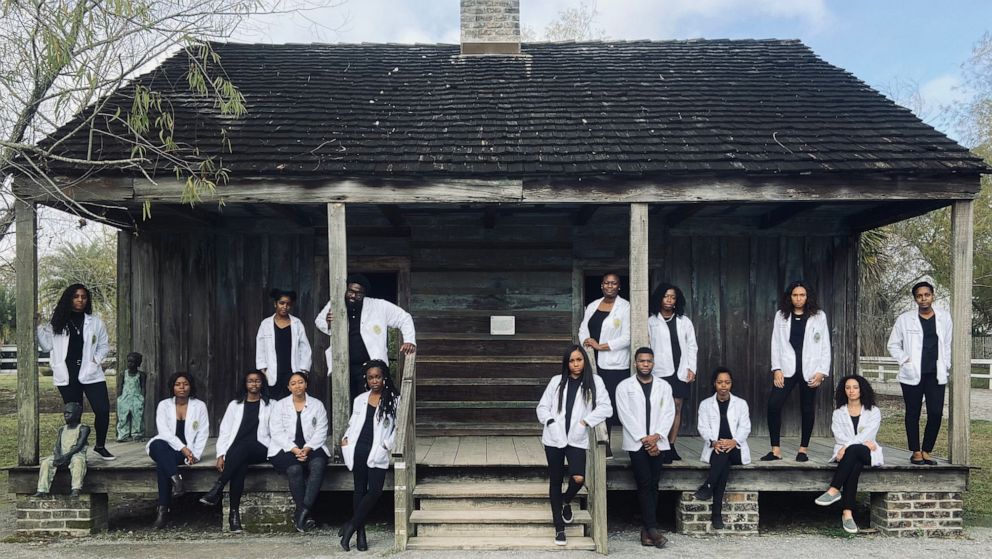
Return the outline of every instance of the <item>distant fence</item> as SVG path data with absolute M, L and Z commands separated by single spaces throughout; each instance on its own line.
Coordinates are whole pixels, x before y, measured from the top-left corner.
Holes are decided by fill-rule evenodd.
M 859 362 L 859 374 L 874 382 L 887 383 L 895 383 L 899 368 L 898 362 L 890 357 L 860 357 Z M 972 359 L 971 384 L 973 388 L 985 388 L 992 389 L 992 359 Z
M 2 345 L 0 348 L 0 371 L 9 372 L 16 372 L 17 364 L 17 345 Z M 38 364 L 47 366 L 50 362 L 50 356 L 48 352 L 44 352 L 38 351 Z

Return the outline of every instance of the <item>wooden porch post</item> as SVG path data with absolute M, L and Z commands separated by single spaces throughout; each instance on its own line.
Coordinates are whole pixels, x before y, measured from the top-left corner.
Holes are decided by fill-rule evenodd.
M 335 454 L 339 454 L 339 444 L 347 424 L 351 409 L 349 379 L 348 324 L 345 300 L 347 269 L 347 259 L 345 205 L 341 203 L 329 203 L 327 207 L 328 227 L 329 297 L 333 314 L 336 319 L 331 324 L 330 348 L 332 348 L 330 417 L 331 421 L 330 433 L 334 440 Z
M 970 200 L 955 201 L 952 207 L 952 255 L 953 277 L 952 308 L 953 331 L 952 356 L 952 369 L 949 381 L 950 394 L 949 401 L 949 451 L 951 463 L 966 465 L 969 461 L 971 346 L 973 270 L 974 202 Z
M 34 204 L 15 199 L 16 239 L 16 335 L 18 351 L 17 356 L 17 432 L 18 464 L 23 465 L 37 465 L 39 461 L 39 414 L 38 348 L 35 321 L 37 310 L 38 279 L 37 272 L 37 218 Z
M 649 287 L 649 272 L 648 268 L 649 252 L 649 240 L 648 203 L 631 203 L 630 208 L 630 241 L 629 270 L 631 317 L 631 352 L 642 346 L 647 346 L 649 342 L 647 326 Z M 634 364 L 632 359 L 632 368 Z
M 127 355 L 133 351 L 132 316 L 131 317 L 132 271 L 131 261 L 132 239 L 131 233 L 126 231 L 119 231 L 117 235 L 117 322 L 116 326 L 117 350 L 117 387 L 123 380 L 123 375 L 126 368 Z M 146 369 L 148 365 L 143 365 Z

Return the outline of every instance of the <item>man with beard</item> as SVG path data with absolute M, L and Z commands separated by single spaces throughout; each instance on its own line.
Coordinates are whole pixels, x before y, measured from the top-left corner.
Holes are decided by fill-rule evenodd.
M 405 354 L 413 354 L 416 350 L 416 342 L 414 324 L 410 314 L 394 304 L 384 300 L 365 296 L 372 289 L 369 280 L 360 273 L 347 276 L 345 299 L 348 322 L 350 393 L 352 399 L 365 391 L 362 365 L 373 359 L 379 359 L 389 364 L 387 328 L 396 328 L 401 331 L 403 342 L 399 350 Z M 330 324 L 334 320 L 330 300 L 317 316 L 315 323 L 318 329 L 325 334 L 330 335 Z M 328 371 L 331 366 L 328 354 Z

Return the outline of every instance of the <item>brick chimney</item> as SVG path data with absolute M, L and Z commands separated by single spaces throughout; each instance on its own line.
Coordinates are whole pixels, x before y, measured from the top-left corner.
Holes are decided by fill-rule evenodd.
M 460 0 L 461 20 L 461 54 L 466 55 L 479 55 L 520 54 L 519 0 Z

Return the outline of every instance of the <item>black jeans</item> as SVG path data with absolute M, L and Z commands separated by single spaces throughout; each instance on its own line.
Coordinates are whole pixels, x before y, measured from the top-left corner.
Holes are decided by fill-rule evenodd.
M 722 513 L 722 505 L 731 465 L 741 465 L 742 461 L 740 448 L 735 448 L 729 452 L 723 453 L 718 453 L 714 450 L 710 455 L 710 468 L 706 482 L 713 490 L 712 512 L 711 517 L 716 518 L 720 517 Z
M 800 447 L 808 447 L 813 429 L 815 417 L 815 409 L 817 389 L 809 387 L 802 374 L 796 373 L 791 377 L 785 378 L 783 388 L 779 388 L 773 385 L 767 408 L 767 414 L 770 442 L 771 446 L 776 447 L 780 446 L 780 438 L 782 419 L 782 409 L 793 388 L 798 385 L 800 394 L 802 435 Z
M 173 449 L 166 441 L 160 439 L 152 442 L 149 448 L 149 455 L 156 465 L 158 496 L 158 505 L 168 507 L 171 501 L 172 485 L 170 478 L 178 473 L 178 466 L 184 463 L 184 457 L 181 452 Z
M 76 402 L 82 405 L 84 393 L 95 416 L 94 425 L 96 437 L 96 447 L 105 447 L 109 427 L 110 411 L 110 403 L 106 381 L 88 384 L 81 384 L 78 380 L 78 365 L 76 372 L 75 378 L 70 370 L 70 380 L 68 385 L 57 387 L 63 399 L 63 403 Z M 136 418 L 135 421 L 142 421 L 142 418 Z
M 553 521 L 556 531 L 564 530 L 564 522 L 562 518 L 562 508 L 564 504 L 569 504 L 579 491 L 584 483 L 577 483 L 572 476 L 585 476 L 586 450 L 571 446 L 560 448 L 544 445 L 549 469 L 549 494 Z M 567 491 L 563 494 L 561 490 L 562 481 L 567 472 L 569 477 Z
M 224 469 L 220 476 L 218 481 L 222 486 L 230 482 L 230 505 L 233 510 L 238 508 L 243 494 L 248 465 L 263 463 L 267 460 L 267 448 L 255 439 L 251 439 L 232 445 L 225 454 Z
M 367 518 L 382 494 L 386 475 L 388 470 L 383 468 L 368 468 L 367 462 L 372 446 L 358 442 L 355 451 L 353 473 L 354 486 L 353 501 L 353 516 L 350 523 L 356 530 L 364 527 Z
M 287 476 L 290 492 L 297 507 L 311 510 L 318 497 L 327 466 L 328 458 L 322 449 L 316 449 L 310 452 L 307 462 L 299 462 L 292 453 L 281 451 L 269 459 L 277 472 Z
M 631 468 L 636 482 L 638 502 L 641 509 L 643 528 L 647 530 L 657 529 L 658 486 L 663 468 L 663 455 L 651 456 L 643 448 L 635 452 L 628 451 L 631 463 Z
M 909 450 L 916 452 L 921 451 L 919 425 L 924 397 L 926 402 L 927 419 L 923 437 L 922 450 L 928 453 L 932 452 L 941 426 L 946 386 L 939 384 L 935 373 L 921 376 L 921 382 L 914 386 L 900 383 L 906 408 L 905 425 Z
M 847 447 L 844 456 L 840 461 L 832 479 L 831 486 L 842 491 L 841 503 L 844 510 L 853 510 L 855 506 L 858 488 L 859 477 L 863 467 L 870 466 L 870 451 L 867 446 L 860 444 L 855 444 Z

